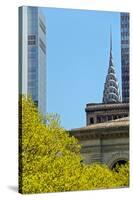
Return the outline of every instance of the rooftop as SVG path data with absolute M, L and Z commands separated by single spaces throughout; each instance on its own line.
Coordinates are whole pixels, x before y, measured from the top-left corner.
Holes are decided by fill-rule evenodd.
M 100 129 L 113 128 L 118 127 L 116 128 L 129 126 L 129 117 L 125 117 L 125 118 L 116 119 L 116 120 L 109 121 L 102 123 L 93 124 L 88 126 L 78 128 L 72 129 L 71 128 L 70 132 L 85 131 L 88 130 L 92 131 L 90 130 Z
M 128 108 L 129 107 L 129 103 L 126 103 L 121 102 L 117 103 L 105 103 L 107 104 L 103 103 L 90 103 L 86 104 L 86 106 L 85 110 L 88 111 L 92 109 L 94 110 L 95 109 L 102 110 L 100 109 L 104 110 L 102 109 L 106 110 L 104 109 L 110 109 L 115 108 L 113 109 L 120 108 Z

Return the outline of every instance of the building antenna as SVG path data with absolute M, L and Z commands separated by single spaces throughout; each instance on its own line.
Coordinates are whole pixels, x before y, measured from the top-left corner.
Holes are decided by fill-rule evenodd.
M 112 50 L 112 28 L 110 24 L 110 53 Z

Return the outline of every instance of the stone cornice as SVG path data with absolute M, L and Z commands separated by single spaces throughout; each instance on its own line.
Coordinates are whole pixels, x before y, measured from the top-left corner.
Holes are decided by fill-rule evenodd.
M 129 123 L 128 118 L 124 118 L 126 119 L 122 121 L 118 120 L 110 122 L 103 123 L 92 125 L 87 126 L 82 128 L 74 129 L 73 129 L 69 131 L 70 135 L 75 136 L 77 138 L 81 140 L 89 139 L 100 138 L 114 138 L 125 137 L 129 137 Z
M 75 132 L 76 131 L 80 131 L 82 132 L 88 130 L 86 131 L 90 131 L 92 130 L 96 131 L 100 129 L 104 129 L 104 130 L 106 129 L 115 128 L 128 127 L 129 125 L 129 118 L 127 117 L 125 118 L 123 118 L 115 120 L 102 123 L 99 123 L 91 125 L 85 126 L 86 127 L 76 128 L 69 131 Z
M 126 110 L 129 106 L 129 103 L 111 103 L 107 104 L 99 103 L 101 104 L 98 103 L 96 104 L 87 104 L 85 110 L 87 112 L 92 110 L 93 111 L 98 110 L 98 111 L 102 110 L 103 112 L 103 110 L 114 109 L 122 109 L 126 108 Z
M 75 137 L 81 141 L 82 140 L 86 140 L 99 139 L 97 138 L 101 139 L 116 138 L 126 138 L 124 137 L 128 138 L 129 136 L 129 129 L 126 129 L 122 130 L 120 132 L 120 130 L 112 132 L 99 132 L 101 131 L 97 132 L 81 132 L 73 133 L 75 132 L 70 132 L 70 135 Z

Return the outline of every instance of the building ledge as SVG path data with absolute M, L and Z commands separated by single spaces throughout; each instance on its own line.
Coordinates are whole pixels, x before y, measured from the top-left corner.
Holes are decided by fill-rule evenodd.
M 103 129 L 117 128 L 122 127 L 128 127 L 129 125 L 129 117 L 124 117 L 126 118 L 122 118 L 114 120 L 101 123 L 94 124 L 79 128 L 71 129 L 70 132 L 75 132 L 79 131 L 81 132 L 94 130 Z

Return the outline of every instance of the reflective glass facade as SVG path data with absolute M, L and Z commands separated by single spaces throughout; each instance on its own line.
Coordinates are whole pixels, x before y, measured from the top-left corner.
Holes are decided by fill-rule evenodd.
M 41 8 L 35 7 L 30 7 L 24 6 L 19 8 L 19 66 L 20 76 L 19 80 L 20 82 L 19 86 L 20 91 L 19 92 L 20 94 L 31 95 L 33 100 L 38 107 L 40 112 L 44 115 L 46 112 L 46 32 L 45 21 L 42 11 L 41 13 Z
M 120 14 L 121 24 L 121 63 L 122 79 L 122 101 L 125 102 L 129 102 L 129 73 L 130 75 L 129 70 L 129 57 L 130 53 L 129 55 L 130 50 L 129 43 L 129 13 L 122 13 Z

